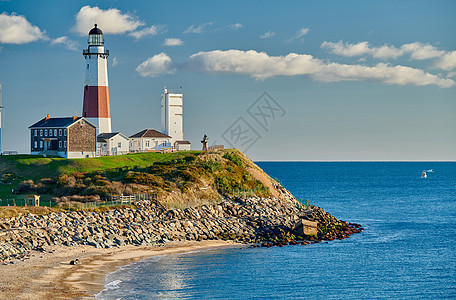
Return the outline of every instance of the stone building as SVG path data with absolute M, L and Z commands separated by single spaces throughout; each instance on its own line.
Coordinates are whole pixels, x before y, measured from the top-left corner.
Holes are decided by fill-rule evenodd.
M 50 118 L 48 114 L 47 116 L 29 127 L 31 134 L 31 154 L 49 156 L 59 156 L 65 158 L 83 158 L 96 156 L 96 131 L 97 127 L 86 119 L 82 117 L 70 117 Z

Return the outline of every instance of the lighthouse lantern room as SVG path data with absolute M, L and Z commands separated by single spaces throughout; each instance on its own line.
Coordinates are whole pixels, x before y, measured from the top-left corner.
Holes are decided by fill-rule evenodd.
M 103 33 L 96 25 L 89 31 L 88 42 L 88 49 L 83 49 L 83 55 L 86 61 L 86 65 L 83 106 L 82 116 L 86 118 L 93 123 L 98 126 L 98 134 L 105 133 L 111 133 L 111 123 L 107 66 L 107 58 L 109 55 L 109 51 L 104 49 L 104 42 Z

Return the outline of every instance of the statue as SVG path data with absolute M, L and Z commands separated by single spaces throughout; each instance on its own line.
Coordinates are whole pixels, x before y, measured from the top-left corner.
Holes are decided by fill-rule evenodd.
M 208 151 L 208 147 L 207 146 L 209 138 L 208 138 L 206 134 L 204 134 L 203 140 L 200 142 L 203 144 L 202 149 L 202 151 Z

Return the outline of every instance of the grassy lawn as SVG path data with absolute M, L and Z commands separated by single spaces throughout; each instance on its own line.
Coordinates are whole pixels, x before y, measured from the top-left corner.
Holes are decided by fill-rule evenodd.
M 20 202 L 29 194 L 37 194 L 41 196 L 41 200 L 48 202 L 52 199 L 58 202 L 81 202 L 94 201 L 117 195 L 150 194 L 160 198 L 162 202 L 185 206 L 189 203 L 197 204 L 202 201 L 219 199 L 220 195 L 251 194 L 262 196 L 269 196 L 269 190 L 265 186 L 269 179 L 254 163 L 238 150 L 234 149 L 227 149 L 219 151 L 208 152 L 194 151 L 186 151 L 170 153 L 158 153 L 154 152 L 80 159 L 67 159 L 56 157 L 46 157 L 31 155 L 0 156 L 0 200 L 13 199 Z
M 46 157 L 34 155 L 6 155 L 0 156 L 0 176 L 10 173 L 15 174 L 16 178 L 6 183 L 0 183 L 0 198 L 11 198 L 20 199 L 22 195 L 11 195 L 12 189 L 16 189 L 21 180 L 30 179 L 37 181 L 43 178 L 56 178 L 63 174 L 71 175 L 77 172 L 82 173 L 87 173 L 122 167 L 137 167 L 142 168 L 147 167 L 156 162 L 167 162 L 182 159 L 188 156 L 195 156 L 201 153 L 201 151 L 188 151 L 186 152 L 164 153 L 140 153 L 117 156 L 109 156 L 93 158 L 73 159 L 68 159 L 56 157 Z
M 85 173 L 121 167 L 146 167 L 151 165 L 156 162 L 166 162 L 184 158 L 190 155 L 197 155 L 202 151 L 188 151 L 186 152 L 164 153 L 142 153 L 114 156 L 109 156 L 93 158 L 74 159 L 52 158 L 33 155 L 22 155 L 0 156 L 0 174 L 13 173 L 19 176 L 30 179 L 35 180 L 42 178 L 54 178 L 62 174 L 70 175 L 76 172 Z

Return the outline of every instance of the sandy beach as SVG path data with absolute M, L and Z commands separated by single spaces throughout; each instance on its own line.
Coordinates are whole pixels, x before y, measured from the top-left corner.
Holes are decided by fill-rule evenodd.
M 0 266 L 0 299 L 86 299 L 93 298 L 93 295 L 104 289 L 106 275 L 116 270 L 118 266 L 126 265 L 132 262 L 156 255 L 165 255 L 183 253 L 191 251 L 244 246 L 243 245 L 227 241 L 196 241 L 194 242 L 170 242 L 163 246 L 146 246 L 142 247 L 132 246 L 126 246 L 118 248 L 99 249 L 89 246 L 68 247 L 62 246 L 48 247 L 45 252 L 32 251 L 29 259 L 22 261 L 17 261 L 13 264 Z M 77 258 L 81 264 L 73 265 L 69 262 Z

